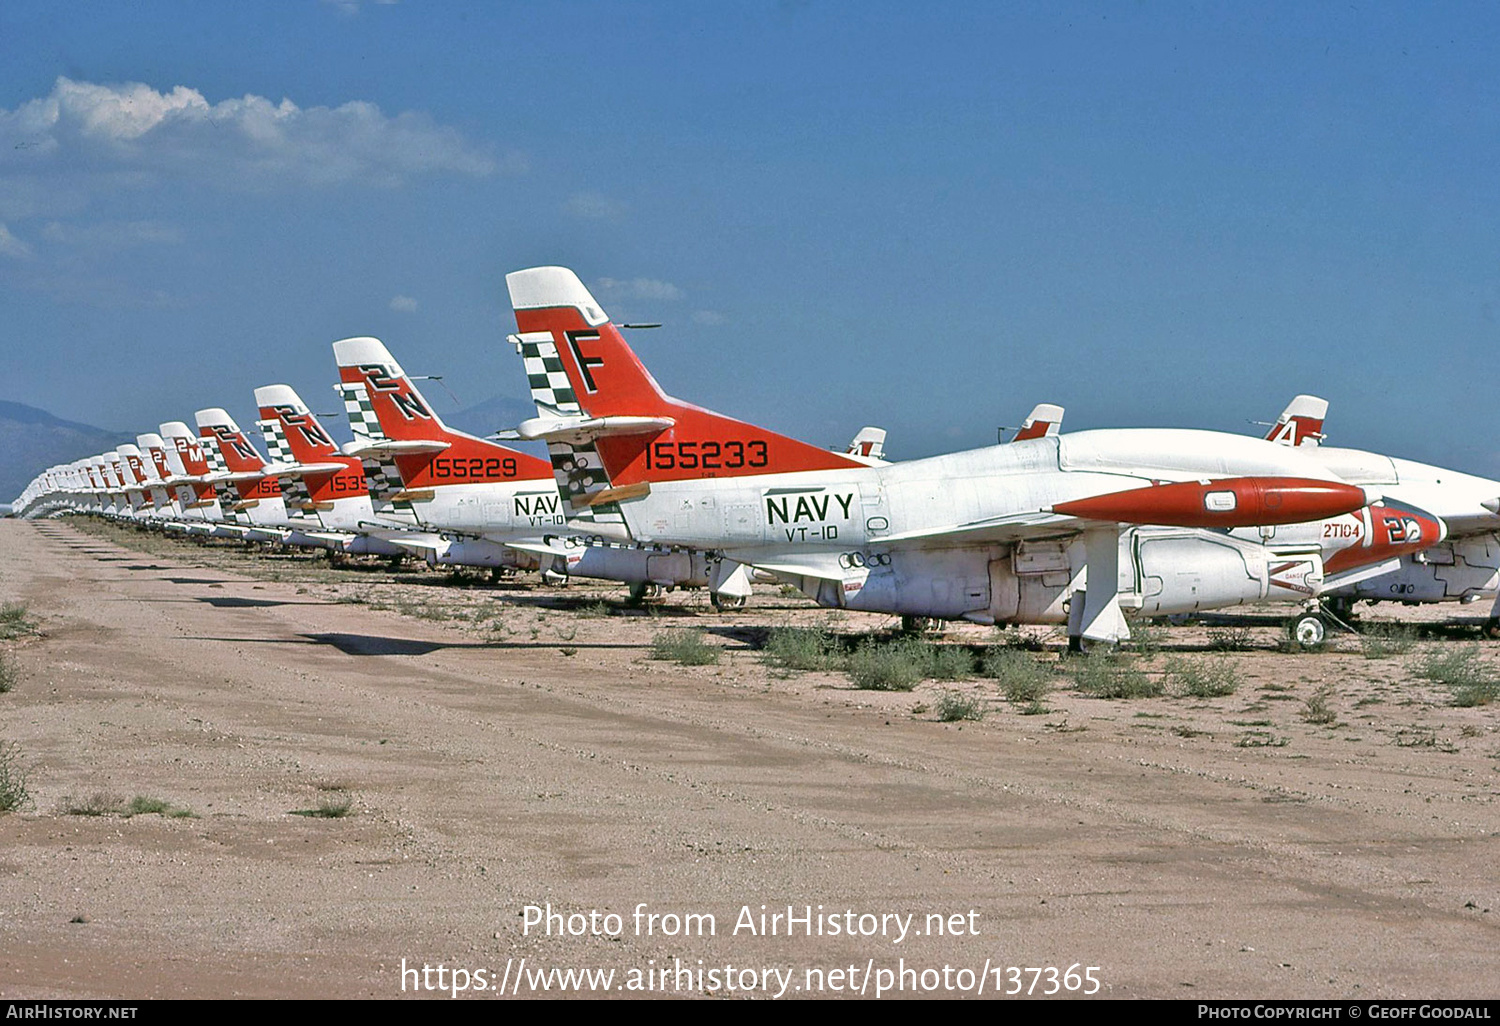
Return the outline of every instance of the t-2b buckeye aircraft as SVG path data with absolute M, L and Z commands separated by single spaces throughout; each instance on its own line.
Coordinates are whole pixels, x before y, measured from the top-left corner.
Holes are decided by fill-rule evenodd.
M 570 519 L 585 521 L 590 531 L 637 543 L 670 543 L 708 550 L 787 579 L 825 606 L 987 623 L 1067 623 L 1071 645 L 1128 638 L 1123 608 L 1167 615 L 1276 597 L 1302 599 L 1361 570 L 1441 541 L 1446 525 L 1417 508 L 1386 502 L 1372 489 L 1350 484 L 1295 447 L 1219 432 L 1150 429 L 1093 431 L 1035 437 L 967 452 L 875 466 L 686 403 L 663 392 L 574 272 L 546 266 L 513 273 L 506 278 L 520 333 L 511 338 L 522 357 L 539 416 L 519 426 L 522 436 L 547 440 Z

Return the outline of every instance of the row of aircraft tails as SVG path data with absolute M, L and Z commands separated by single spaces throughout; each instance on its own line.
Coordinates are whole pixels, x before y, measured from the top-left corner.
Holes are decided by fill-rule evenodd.
M 794 585 L 823 606 L 985 624 L 1065 624 L 1073 647 L 1126 640 L 1129 617 L 1183 614 L 1246 603 L 1296 601 L 1304 611 L 1290 622 L 1296 639 L 1313 644 L 1357 600 L 1489 602 L 1488 630 L 1500 628 L 1500 482 L 1370 452 L 1322 445 L 1326 401 L 1297 395 L 1265 438 L 1187 429 L 1116 429 L 1061 433 L 1062 407 L 1039 404 L 1007 444 L 899 463 L 883 459 L 884 430 L 864 428 L 844 451 L 828 450 L 688 403 L 664 392 L 574 272 L 545 266 L 506 276 L 519 331 L 511 336 L 537 415 L 496 438 L 545 441 L 550 460 L 448 427 L 379 339 L 350 338 L 332 344 L 353 441 L 340 449 L 293 388 L 274 384 L 254 390 L 267 457 L 222 408 L 199 410 L 193 426 L 174 420 L 114 451 L 42 472 L 13 505 L 22 517 L 91 512 L 185 532 L 481 567 L 624 581 L 637 595 L 654 588 L 707 587 L 717 607 L 743 605 L 757 576 Z

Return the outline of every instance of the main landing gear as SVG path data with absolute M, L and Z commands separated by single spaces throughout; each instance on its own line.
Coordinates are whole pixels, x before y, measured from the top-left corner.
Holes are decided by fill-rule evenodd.
M 662 586 L 651 582 L 636 582 L 630 584 L 628 588 L 629 602 L 633 605 L 639 605 L 648 600 L 658 598 L 662 593 Z
M 1299 614 L 1287 622 L 1288 636 L 1295 646 L 1305 650 L 1321 649 L 1327 642 L 1330 629 L 1336 627 L 1352 633 L 1358 633 L 1358 629 L 1351 624 L 1354 619 L 1353 601 L 1346 598 L 1336 598 L 1323 603 L 1312 602 Z
M 1328 630 L 1328 621 L 1319 609 L 1304 612 L 1288 621 L 1288 634 L 1291 640 L 1297 647 L 1307 650 L 1313 650 L 1321 647 L 1326 643 Z
M 749 596 L 724 594 L 719 592 L 710 592 L 710 599 L 714 609 L 719 612 L 736 611 L 745 608 Z

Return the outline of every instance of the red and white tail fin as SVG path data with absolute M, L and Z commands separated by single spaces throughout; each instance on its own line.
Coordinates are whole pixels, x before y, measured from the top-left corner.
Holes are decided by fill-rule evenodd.
M 1060 431 L 1060 427 L 1064 414 L 1064 408 L 1055 404 L 1041 403 L 1035 406 L 1011 440 L 1012 442 L 1044 437 L 1056 436 Z
M 183 422 L 167 422 L 159 425 L 159 431 L 166 444 L 166 453 L 168 464 L 181 475 L 197 479 L 191 486 L 179 486 L 179 497 L 185 509 L 206 507 L 216 499 L 214 487 L 206 481 L 210 471 L 201 446 L 192 430 Z M 186 492 L 191 487 L 191 499 Z
M 337 445 L 315 416 L 290 386 L 278 384 L 256 388 L 254 395 L 261 419 L 260 424 L 275 462 L 314 464 L 329 462 L 342 455 Z
M 282 481 L 285 500 L 290 508 L 306 510 L 337 499 L 368 495 L 362 465 L 358 459 L 344 455 L 316 417 L 290 386 L 278 384 L 255 388 L 255 399 L 261 418 L 258 424 L 266 440 L 273 462 L 273 474 L 291 465 L 296 469 Z
M 1324 437 L 1322 430 L 1328 407 L 1327 400 L 1309 395 L 1297 395 L 1282 412 L 1277 422 L 1265 436 L 1267 440 L 1290 446 L 1317 446 Z
M 120 456 L 127 473 L 127 484 L 137 487 L 144 487 L 148 479 L 144 456 L 137 445 L 126 443 L 116 447 L 116 451 Z
M 265 474 L 267 462 L 253 446 L 232 416 L 221 407 L 196 411 L 195 419 L 206 455 L 215 472 L 230 480 L 242 501 L 247 502 L 257 499 L 280 496 L 281 490 L 276 479 Z
M 341 390 L 356 443 L 351 450 L 367 460 L 393 459 L 407 489 L 424 489 L 432 486 L 551 479 L 552 469 L 544 460 L 446 426 L 384 345 L 377 338 L 361 337 L 334 342 L 333 349 L 340 368 Z
M 148 468 L 148 480 L 158 485 L 173 475 L 165 455 L 165 442 L 158 433 L 145 433 L 137 436 L 136 444 L 145 455 Z
M 250 442 L 233 417 L 220 407 L 196 411 L 195 419 L 206 453 L 216 452 L 230 474 L 264 472 L 266 461 Z
M 865 426 L 857 432 L 846 449 L 845 454 L 859 461 L 873 464 L 885 462 L 884 445 L 887 435 L 886 429 L 873 426 Z
M 802 471 L 848 469 L 864 466 L 854 459 L 686 403 L 664 393 L 572 270 L 544 267 L 510 273 L 506 278 L 523 348 L 544 338 L 553 344 L 558 371 L 545 373 L 540 380 L 527 369 L 539 410 L 573 401 L 579 405 L 615 492 L 627 499 L 625 492 L 658 481 L 750 476 Z

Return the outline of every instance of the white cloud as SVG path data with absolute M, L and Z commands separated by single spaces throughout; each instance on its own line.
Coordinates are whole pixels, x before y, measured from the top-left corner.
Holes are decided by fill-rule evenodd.
M 90 249 L 119 249 L 141 245 L 176 244 L 182 241 L 182 232 L 173 226 L 150 221 L 111 221 L 84 225 L 53 221 L 44 226 L 42 234 L 45 239 L 65 245 L 86 247 Z
M 587 220 L 619 220 L 625 213 L 625 206 L 617 201 L 611 200 L 597 192 L 589 191 L 573 194 L 564 205 L 565 211 L 575 217 Z
M 670 282 L 645 278 L 639 278 L 624 280 L 603 277 L 598 279 L 596 284 L 599 291 L 611 298 L 634 298 L 674 301 L 683 298 L 682 290 Z
M 388 117 L 375 104 L 354 100 L 337 107 L 300 107 L 285 97 L 279 104 L 254 94 L 210 104 L 199 91 L 181 85 L 162 93 L 145 84 L 101 85 L 60 77 L 49 95 L 0 112 L 0 163 L 45 174 L 59 164 L 211 179 L 245 187 L 264 187 L 285 182 L 331 185 L 355 182 L 393 186 L 412 176 L 444 172 L 482 176 L 524 165 L 524 159 L 506 155 L 500 161 L 422 112 L 408 112 Z
M 360 0 L 324 0 L 324 2 L 338 9 L 341 14 L 348 16 L 358 15 L 362 5 Z M 400 0 L 373 0 L 377 6 L 388 6 L 397 4 Z
M 32 254 L 31 247 L 26 243 L 12 234 L 4 223 L 0 223 L 0 256 L 22 259 L 29 258 Z
M 414 298 L 403 295 L 397 295 L 392 298 L 389 303 L 389 308 L 394 311 L 409 313 L 413 313 L 417 311 L 418 307 L 418 301 Z

